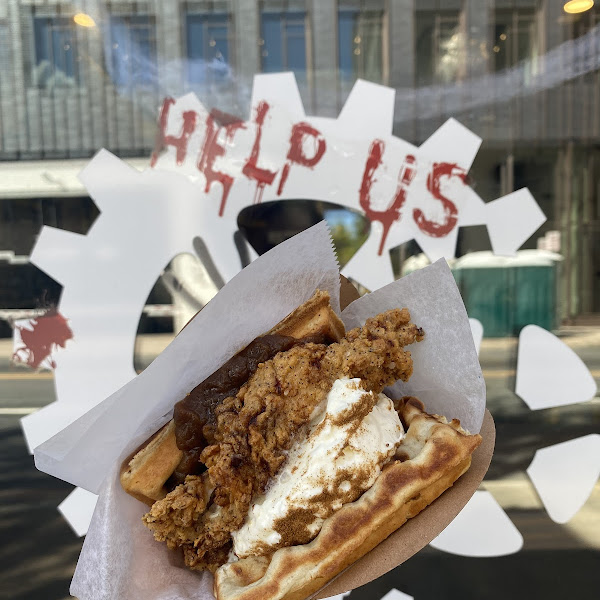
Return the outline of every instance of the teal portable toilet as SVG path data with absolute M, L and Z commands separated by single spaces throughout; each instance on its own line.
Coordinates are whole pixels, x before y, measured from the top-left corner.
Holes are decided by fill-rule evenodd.
M 557 295 L 558 297 L 558 271 L 563 256 L 552 252 L 539 250 L 523 250 L 513 260 L 512 268 L 514 269 L 514 304 L 513 333 L 518 334 L 523 327 L 529 324 L 535 324 L 548 330 L 556 329 L 559 324 Z
M 535 324 L 549 330 L 556 328 L 558 324 L 556 293 L 557 277 L 557 266 L 562 257 L 558 254 L 543 250 L 522 250 L 514 257 L 495 256 L 492 252 L 474 252 L 457 259 L 454 268 L 455 277 L 463 298 L 469 317 L 477 319 L 482 323 L 485 337 L 501 337 L 516 336 L 526 324 Z

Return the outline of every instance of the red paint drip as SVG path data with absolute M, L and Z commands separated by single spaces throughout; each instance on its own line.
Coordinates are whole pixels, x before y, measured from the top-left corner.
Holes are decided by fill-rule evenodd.
M 221 201 L 219 209 L 219 216 L 223 216 L 229 193 L 234 180 L 232 176 L 214 169 L 215 160 L 219 157 L 224 156 L 226 148 L 218 143 L 219 134 L 222 128 L 217 125 L 216 120 L 229 123 L 225 127 L 226 140 L 230 142 L 238 129 L 245 128 L 244 124 L 241 120 L 220 111 L 213 110 L 206 119 L 206 135 L 197 168 L 203 172 L 206 180 L 205 187 L 205 192 L 208 193 L 213 183 L 217 182 L 221 183 L 223 189 Z M 230 118 L 225 120 L 224 115 Z
M 260 150 L 260 142 L 262 134 L 262 127 L 268 111 L 270 107 L 267 102 L 261 101 L 257 108 L 255 121 L 257 126 L 256 135 L 251 153 L 241 172 L 249 179 L 254 179 L 257 183 L 257 187 L 254 198 L 254 204 L 261 203 L 265 185 L 271 185 L 278 171 L 272 171 L 257 167 Z
M 305 122 L 301 122 L 293 125 L 290 141 L 290 147 L 287 156 L 287 161 L 284 166 L 276 195 L 281 195 L 289 174 L 290 168 L 293 163 L 310 168 L 312 169 L 321 159 L 326 150 L 326 141 L 320 132 Z M 316 142 L 316 151 L 313 157 L 309 157 L 304 154 L 304 139 L 311 136 Z
M 226 127 L 232 125 L 243 125 L 243 120 L 237 116 L 217 109 L 213 108 L 210 113 L 213 118 L 221 127 L 225 126 Z
M 444 212 L 444 222 L 440 224 L 427 219 L 421 209 L 413 209 L 413 217 L 419 229 L 428 235 L 435 237 L 443 237 L 449 234 L 456 225 L 458 218 L 458 211 L 454 203 L 443 195 L 440 188 L 441 184 L 441 179 L 447 177 L 457 177 L 461 180 L 463 184 L 467 185 L 467 174 L 465 170 L 453 163 L 434 163 L 432 170 L 427 179 L 427 188 L 434 197 L 442 203 Z
M 60 313 L 53 311 L 31 321 L 33 329 L 28 329 L 24 327 L 18 327 L 23 345 L 14 352 L 13 359 L 20 362 L 24 362 L 33 369 L 38 368 L 51 354 L 58 347 L 65 347 L 68 340 L 73 338 L 73 334 L 66 320 Z M 52 368 L 56 367 L 55 361 L 51 359 Z M 23 361 L 23 354 L 27 360 Z
M 279 196 L 281 195 L 283 191 L 283 187 L 284 187 L 288 177 L 291 165 L 291 161 L 290 163 L 289 161 L 284 164 L 283 170 L 282 168 L 282 173 L 277 192 L 278 197 Z
M 385 147 L 385 143 L 381 140 L 376 139 L 371 144 L 363 175 L 359 196 L 359 202 L 369 220 L 382 222 L 383 232 L 378 251 L 378 255 L 382 255 L 386 240 L 393 223 L 401 220 L 401 209 L 405 202 L 408 188 L 416 173 L 416 161 L 414 156 L 407 155 L 401 168 L 398 179 L 398 187 L 390 205 L 384 210 L 377 210 L 371 207 L 371 201 L 370 192 L 374 179 L 375 172 L 382 162 L 382 158 Z
M 176 159 L 177 165 L 183 164 L 187 154 L 187 150 L 189 139 L 196 126 L 197 113 L 194 111 L 185 111 L 182 116 L 183 120 L 182 130 L 178 136 L 166 135 L 169 114 L 171 107 L 175 104 L 175 100 L 168 96 L 164 101 L 161 110 L 159 121 L 159 127 L 156 138 L 155 147 L 151 156 L 151 167 L 154 167 L 158 159 L 160 153 L 166 146 L 172 146 L 176 148 Z

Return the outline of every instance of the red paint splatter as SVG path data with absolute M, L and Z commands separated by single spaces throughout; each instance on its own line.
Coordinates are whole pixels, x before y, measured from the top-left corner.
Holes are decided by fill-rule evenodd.
M 434 163 L 431 172 L 428 176 L 427 181 L 427 188 L 432 195 L 442 203 L 444 212 L 444 223 L 437 223 L 426 218 L 422 210 L 415 208 L 413 211 L 413 216 L 418 227 L 425 233 L 433 237 L 442 237 L 450 233 L 457 223 L 458 217 L 458 211 L 456 205 L 442 194 L 440 187 L 442 178 L 451 177 L 457 177 L 461 180 L 463 184 L 467 185 L 467 175 L 465 170 L 453 163 Z
M 176 159 L 177 165 L 183 164 L 186 156 L 189 139 L 196 126 L 197 114 L 195 111 L 185 111 L 182 116 L 183 120 L 182 131 L 178 137 L 166 133 L 170 109 L 175 103 L 175 99 L 168 97 L 163 101 L 159 121 L 159 127 L 156 138 L 155 147 L 151 156 L 151 167 L 154 167 L 158 159 L 160 153 L 166 146 L 172 146 L 176 148 Z
M 73 338 L 73 334 L 66 320 L 60 313 L 52 311 L 41 317 L 31 320 L 32 329 L 18 327 L 23 345 L 13 353 L 13 361 L 24 362 L 33 369 L 37 368 L 59 347 L 64 348 L 68 340 Z M 56 367 L 55 361 L 51 359 L 52 368 Z
M 416 164 L 415 157 L 411 155 L 406 156 L 398 177 L 398 186 L 391 204 L 384 210 L 377 210 L 371 207 L 370 191 L 373 183 L 376 170 L 381 165 L 385 144 L 382 140 L 376 139 L 371 144 L 363 175 L 359 196 L 359 202 L 369 220 L 382 222 L 383 232 L 377 255 L 381 255 L 390 229 L 393 223 L 401 219 L 401 209 L 405 202 L 408 188 L 416 173 Z
M 287 161 L 284 166 L 278 188 L 277 195 L 281 195 L 289 174 L 292 162 L 309 168 L 313 168 L 320 161 L 326 150 L 326 141 L 320 132 L 305 122 L 295 123 L 292 129 L 290 140 L 290 147 L 287 156 Z M 304 153 L 304 139 L 309 136 L 313 138 L 316 144 L 316 151 L 313 157 L 307 157 Z
M 243 174 L 250 179 L 254 179 L 257 183 L 257 188 L 254 199 L 255 204 L 260 203 L 265 186 L 272 184 L 277 172 L 257 167 L 260 150 L 260 142 L 262 134 L 262 127 L 269 109 L 269 104 L 262 100 L 258 105 L 256 112 L 256 117 L 255 121 L 257 126 L 256 136 L 251 153 L 242 170 Z
M 223 216 L 229 193 L 234 180 L 232 176 L 222 172 L 214 170 L 214 162 L 219 157 L 224 156 L 226 148 L 218 143 L 219 134 L 222 128 L 216 122 L 227 123 L 224 127 L 227 142 L 231 141 L 236 131 L 241 128 L 245 128 L 243 121 L 220 111 L 213 110 L 206 119 L 206 136 L 197 166 L 199 170 L 203 172 L 206 180 L 205 187 L 205 192 L 208 193 L 210 188 L 215 181 L 221 183 L 223 189 L 221 201 L 219 209 L 219 216 Z

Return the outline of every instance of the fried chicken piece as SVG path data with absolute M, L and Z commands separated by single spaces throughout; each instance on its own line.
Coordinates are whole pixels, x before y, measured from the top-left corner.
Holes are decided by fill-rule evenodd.
M 207 471 L 201 475 L 193 475 L 187 476 L 184 483 L 179 485 L 163 499 L 155 502 L 148 513 L 144 517 L 144 521 L 153 531 L 157 540 L 166 542 L 169 548 L 174 549 L 193 540 L 196 533 L 196 525 L 207 509 L 213 489 Z
M 169 547 L 184 546 L 185 563 L 192 568 L 216 568 L 226 560 L 225 548 L 230 546 L 231 534 L 242 526 L 254 495 L 263 491 L 282 465 L 296 435 L 304 429 L 318 407 L 322 406 L 335 379 L 359 377 L 365 390 L 377 393 L 400 379 L 406 381 L 412 373 L 412 358 L 404 346 L 423 339 L 423 331 L 411 323 L 408 309 L 394 309 L 367 320 L 365 326 L 350 331 L 340 342 L 328 345 L 308 343 L 277 354 L 274 358 L 259 365 L 257 370 L 236 396 L 225 399 L 216 409 L 217 427 L 214 443 L 203 450 L 201 457 L 208 469 L 206 473 L 214 490 L 210 507 L 206 495 L 207 485 L 187 480 L 155 505 L 143 519 L 159 541 L 166 541 Z
M 186 565 L 192 569 L 201 571 L 208 570 L 214 574 L 219 567 L 227 562 L 233 546 L 232 539 L 228 542 L 221 546 L 207 550 L 207 552 L 199 553 L 193 544 L 187 544 L 183 546 L 184 560 Z

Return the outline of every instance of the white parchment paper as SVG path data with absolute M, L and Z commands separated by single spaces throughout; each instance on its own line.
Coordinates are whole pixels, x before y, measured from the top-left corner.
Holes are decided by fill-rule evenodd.
M 410 347 L 414 368 L 413 374 L 407 383 L 398 382 L 391 389 L 391 396 L 414 395 L 423 401 L 428 412 L 444 415 L 449 419 L 458 418 L 463 426 L 472 433 L 478 433 L 484 418 L 486 390 L 465 307 L 446 260 L 440 259 L 431 266 L 414 272 L 374 292 L 355 301 L 343 311 L 342 317 L 347 330 L 362 324 L 368 317 L 392 308 L 409 308 L 412 321 L 425 330 L 425 340 Z
M 327 226 L 322 222 L 260 257 L 229 282 L 144 372 L 35 451 L 36 466 L 42 470 L 100 495 L 71 586 L 71 593 L 81 600 L 208 600 L 212 598 L 212 576 L 186 570 L 175 554 L 156 541 L 140 519 L 148 508 L 122 491 L 118 478 L 120 464 L 129 454 L 171 417 L 173 405 L 249 342 L 272 327 L 319 288 L 330 292 L 334 309 L 339 312 L 339 273 Z M 415 364 L 413 378 L 395 393 L 418 395 L 430 410 L 459 419 L 473 432 L 479 431 L 485 407 L 485 388 L 462 299 L 444 260 L 353 302 L 342 314 L 348 329 L 362 323 L 367 317 L 392 307 L 409 307 L 414 322 L 426 329 L 426 340 L 411 347 Z

